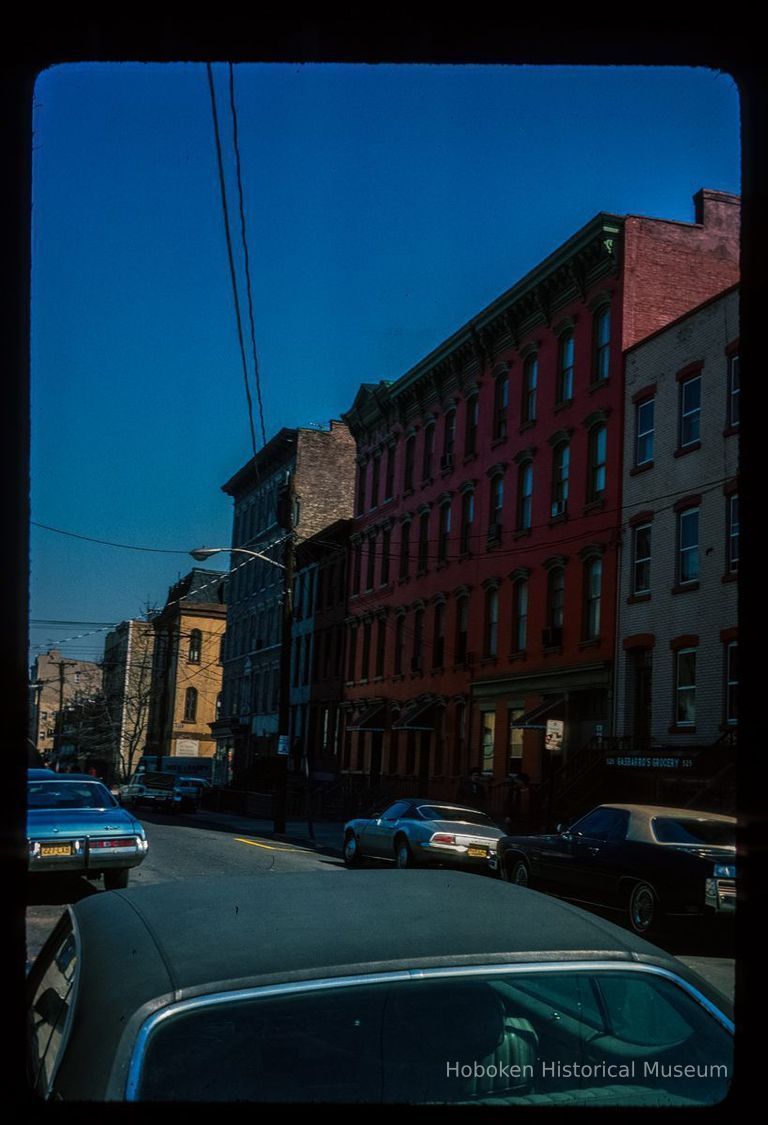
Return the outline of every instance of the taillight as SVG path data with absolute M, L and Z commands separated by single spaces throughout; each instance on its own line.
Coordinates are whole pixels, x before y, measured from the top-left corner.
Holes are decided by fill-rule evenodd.
M 97 839 L 89 841 L 90 849 L 103 849 L 116 848 L 130 846 L 134 843 L 134 838 L 113 838 Z
M 437 844 L 456 845 L 456 836 L 446 833 L 434 833 L 431 839 L 432 843 Z

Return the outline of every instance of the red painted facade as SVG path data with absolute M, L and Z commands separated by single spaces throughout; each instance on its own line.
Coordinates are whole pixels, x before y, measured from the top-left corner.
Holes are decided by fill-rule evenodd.
M 501 799 L 510 776 L 524 771 L 534 785 L 549 786 L 560 762 L 598 734 L 610 734 L 622 467 L 623 349 L 707 296 L 730 286 L 738 272 L 738 199 L 702 192 L 696 197 L 698 225 L 601 214 L 522 280 L 396 383 L 364 384 L 345 419 L 358 443 L 358 478 L 351 552 L 345 697 L 347 708 L 342 768 L 377 779 L 391 777 L 434 796 L 455 797 L 458 779 L 478 764 Z M 545 747 L 547 719 L 563 722 L 563 746 Z

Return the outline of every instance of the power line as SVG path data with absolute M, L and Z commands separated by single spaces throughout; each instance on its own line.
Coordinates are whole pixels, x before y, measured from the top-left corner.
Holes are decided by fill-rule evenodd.
M 252 292 L 244 206 L 238 133 L 237 115 L 234 91 L 234 78 L 233 65 L 229 62 L 229 84 L 230 104 L 233 127 L 233 143 L 235 154 L 242 241 L 250 326 L 250 331 L 255 380 L 263 445 L 267 443 L 258 359 L 255 338 Z
M 243 335 L 240 307 L 232 248 L 228 207 L 222 157 L 221 143 L 212 68 L 211 64 L 207 62 L 206 67 L 211 101 L 218 169 L 227 250 L 236 317 L 238 338 L 242 362 L 244 383 L 247 401 L 251 441 L 254 459 L 257 453 L 251 394 L 248 379 L 247 365 Z
M 167 549 L 130 545 L 122 543 L 118 543 L 71 532 L 57 528 L 32 520 L 30 525 L 66 536 L 86 541 L 118 548 L 146 552 L 157 553 L 180 554 L 188 554 L 188 551 L 177 549 Z

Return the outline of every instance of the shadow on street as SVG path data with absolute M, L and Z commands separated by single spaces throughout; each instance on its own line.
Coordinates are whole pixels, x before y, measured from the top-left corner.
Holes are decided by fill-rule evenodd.
M 96 880 L 92 882 L 77 874 L 46 875 L 41 874 L 27 877 L 26 890 L 26 906 L 59 905 L 64 906 L 81 900 L 91 895 L 100 893 L 103 888 L 103 880 Z

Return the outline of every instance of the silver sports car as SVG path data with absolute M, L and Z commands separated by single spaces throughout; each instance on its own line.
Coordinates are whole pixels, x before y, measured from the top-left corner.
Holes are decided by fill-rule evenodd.
M 104 784 L 96 781 L 52 773 L 47 777 L 40 771 L 30 771 L 27 788 L 28 794 L 27 833 L 29 871 L 42 873 L 75 872 L 93 879 L 103 874 L 106 890 L 128 886 L 129 870 L 142 862 L 147 852 L 148 842 L 143 827 L 128 811 L 121 808 Z
M 435 863 L 460 866 L 486 868 L 489 855 L 495 852 L 496 843 L 505 834 L 486 813 L 479 810 L 417 798 L 398 800 L 381 812 L 370 817 L 351 820 L 345 825 L 343 847 L 345 863 L 349 866 L 357 865 L 365 857 L 392 860 L 398 868 Z

